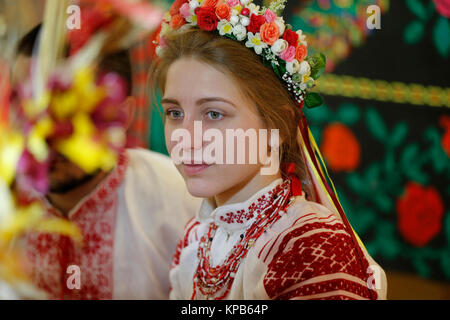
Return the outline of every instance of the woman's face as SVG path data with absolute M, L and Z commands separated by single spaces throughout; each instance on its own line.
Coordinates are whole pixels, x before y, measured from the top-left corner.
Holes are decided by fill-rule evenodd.
M 181 58 L 173 63 L 168 70 L 165 91 L 162 101 L 165 117 L 165 137 L 168 150 L 174 160 L 174 154 L 182 154 L 183 161 L 179 164 L 175 161 L 177 168 L 185 180 L 190 193 L 197 197 L 216 197 L 221 196 L 225 200 L 230 197 L 258 175 L 261 167 L 260 161 L 249 163 L 249 139 L 245 139 L 245 164 L 237 164 L 237 139 L 234 140 L 234 148 L 230 148 L 229 141 L 226 137 L 226 129 L 252 129 L 256 131 L 257 137 L 260 129 L 267 129 L 253 104 L 245 98 L 231 78 L 209 64 L 203 63 L 193 58 Z M 219 153 L 210 153 L 221 159 L 223 164 L 217 163 L 210 164 L 205 158 L 205 148 L 211 150 L 214 139 L 206 139 L 200 135 L 194 136 L 194 121 L 198 131 L 200 122 L 203 135 L 209 129 L 213 129 L 223 137 L 222 157 Z M 172 142 L 172 134 L 183 131 L 190 133 L 190 139 L 179 139 Z M 194 165 L 194 156 L 202 156 L 202 162 Z M 229 149 L 228 156 L 234 159 L 231 164 L 227 159 L 227 143 Z M 191 160 L 186 159 L 186 155 L 191 156 Z M 232 149 L 235 157 L 230 155 Z M 260 152 L 253 149 L 251 152 Z

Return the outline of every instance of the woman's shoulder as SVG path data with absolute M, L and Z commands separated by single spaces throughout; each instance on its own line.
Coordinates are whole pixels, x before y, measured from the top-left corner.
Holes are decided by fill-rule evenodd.
M 283 299 L 302 298 L 313 299 L 317 298 L 340 299 L 373 299 L 379 298 L 375 290 L 367 289 L 367 279 L 371 276 L 368 272 L 369 262 L 365 255 L 359 255 L 363 251 L 356 249 L 359 245 L 339 216 L 324 206 L 298 196 L 286 211 L 286 217 L 280 220 L 271 231 L 267 241 L 262 247 L 258 254 L 258 258 L 267 266 L 267 272 L 264 277 L 264 286 L 269 297 L 273 299 Z

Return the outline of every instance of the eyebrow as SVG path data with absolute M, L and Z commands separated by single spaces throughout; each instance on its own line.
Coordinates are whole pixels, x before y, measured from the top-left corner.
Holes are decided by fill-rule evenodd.
M 203 98 L 196 101 L 196 105 L 200 105 L 207 102 L 211 102 L 215 101 L 224 102 L 229 104 L 236 108 L 236 105 L 228 100 L 225 99 L 220 97 L 206 97 L 208 98 Z M 161 100 L 161 104 L 166 103 L 171 103 L 179 106 L 180 104 L 176 99 L 168 98 L 164 98 Z

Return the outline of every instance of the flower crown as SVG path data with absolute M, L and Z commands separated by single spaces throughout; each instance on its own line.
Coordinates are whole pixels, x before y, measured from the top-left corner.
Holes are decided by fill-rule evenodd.
M 278 77 L 282 80 L 295 101 L 303 106 L 303 100 L 306 106 L 310 108 L 322 105 L 323 100 L 319 94 L 310 91 L 315 85 L 317 80 L 324 70 L 326 62 L 325 56 L 321 52 L 308 57 L 306 37 L 301 30 L 295 32 L 289 24 L 285 24 L 283 17 L 276 14 L 284 9 L 286 0 L 277 0 L 272 2 L 268 8 L 255 5 L 252 0 L 175 0 L 170 9 L 164 16 L 159 34 L 154 42 L 157 46 L 155 50 L 157 55 L 161 56 L 171 33 L 197 26 L 204 31 L 210 31 L 243 43 L 247 47 L 253 49 L 256 54 L 262 57 L 264 64 L 272 68 Z

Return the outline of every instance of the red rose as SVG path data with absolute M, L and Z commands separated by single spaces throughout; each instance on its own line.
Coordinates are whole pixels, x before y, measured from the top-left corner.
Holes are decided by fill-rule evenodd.
M 417 247 L 423 247 L 434 237 L 439 233 L 442 227 L 442 219 L 444 208 L 441 197 L 437 190 L 433 187 L 426 188 L 414 182 L 407 183 L 405 192 L 403 196 L 397 200 L 396 208 L 398 215 L 398 228 L 405 240 Z
M 252 33 L 255 34 L 259 32 L 261 27 L 266 21 L 266 20 L 264 16 L 252 14 L 250 18 L 250 23 L 247 27 L 247 31 Z
M 216 29 L 219 20 L 215 13 L 215 9 L 211 7 L 203 7 L 199 8 L 196 8 L 197 21 L 198 26 L 202 29 L 208 31 L 212 31 Z
M 348 172 L 353 171 L 358 167 L 361 157 L 361 148 L 359 143 L 352 131 L 346 126 L 340 123 L 331 123 L 324 129 L 322 141 L 320 149 L 325 157 L 328 166 L 335 172 L 344 171 Z
M 297 33 L 289 29 L 287 29 L 284 33 L 282 38 L 288 42 L 290 46 L 292 46 L 296 47 L 298 44 L 298 39 L 299 37 Z
M 170 15 L 173 16 L 178 14 L 180 9 L 183 4 L 188 2 L 188 0 L 175 0 L 171 6 L 169 10 Z

